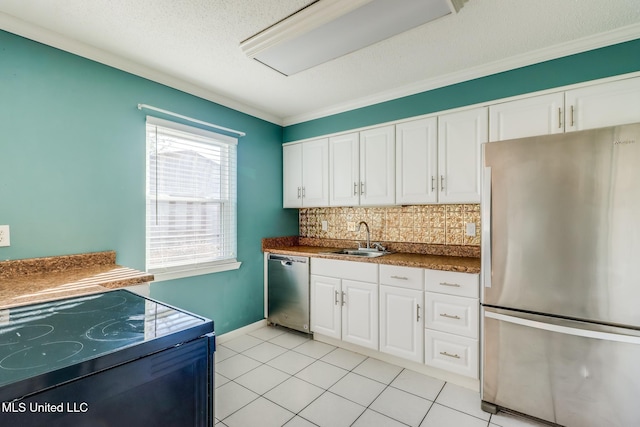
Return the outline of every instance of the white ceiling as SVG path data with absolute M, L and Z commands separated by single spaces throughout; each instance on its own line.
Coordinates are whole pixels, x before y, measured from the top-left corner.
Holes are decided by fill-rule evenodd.
M 312 0 L 0 0 L 0 28 L 113 66 L 279 124 L 287 125 L 533 63 L 640 37 L 640 0 L 469 0 L 458 14 L 450 15 L 353 53 L 291 76 L 286 77 L 245 56 L 239 48 L 240 42 L 314 1 Z

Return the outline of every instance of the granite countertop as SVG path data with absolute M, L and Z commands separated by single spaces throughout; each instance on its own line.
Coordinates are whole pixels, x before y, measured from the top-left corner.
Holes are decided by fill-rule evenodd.
M 113 289 L 154 281 L 154 275 L 115 264 L 116 256 L 114 251 L 92 253 L 5 261 L 0 262 L 0 308 L 5 308 L 87 294 L 104 292 Z
M 294 237 L 263 239 L 263 251 L 271 253 L 296 256 L 304 256 L 333 259 L 403 266 L 439 270 L 472 273 L 480 273 L 480 267 L 479 248 L 441 247 L 444 245 L 402 245 L 388 246 L 392 253 L 387 255 L 372 258 L 326 253 L 352 246 L 342 246 L 340 241 L 316 241 L 321 239 L 305 239 Z M 413 252 L 400 251 L 401 248 Z M 332 244 L 336 246 L 324 246 Z

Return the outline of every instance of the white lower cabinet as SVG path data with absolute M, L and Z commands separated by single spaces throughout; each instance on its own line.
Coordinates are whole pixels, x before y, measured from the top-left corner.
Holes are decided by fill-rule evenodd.
M 423 339 L 424 315 L 423 291 L 424 287 L 424 270 L 420 268 L 415 268 L 380 264 L 380 351 L 389 354 L 406 359 L 422 363 L 424 359 L 423 352 L 424 348 Z
M 425 270 L 425 277 L 425 333 L 425 364 L 476 379 L 479 378 L 479 276 L 475 274 L 429 270 Z
M 423 322 L 424 312 L 422 300 L 424 292 L 415 290 L 380 285 L 380 351 L 386 353 L 406 359 L 423 363 Z
M 435 330 L 425 329 L 425 364 L 465 376 L 475 378 L 479 378 L 479 351 L 478 340 L 468 338 L 452 334 L 440 332 Z
M 342 261 L 313 258 L 311 262 L 311 331 L 323 335 L 368 348 L 378 350 L 378 268 L 377 264 Z

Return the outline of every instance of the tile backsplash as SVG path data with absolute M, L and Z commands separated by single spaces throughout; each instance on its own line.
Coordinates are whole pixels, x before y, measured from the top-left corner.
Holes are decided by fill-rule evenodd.
M 346 207 L 304 208 L 299 210 L 299 236 L 304 237 L 335 239 L 366 240 L 366 233 L 363 226 L 360 232 L 348 230 L 351 222 L 357 224 L 363 220 L 369 225 L 372 242 L 406 242 L 436 244 L 480 246 L 480 204 L 454 204 L 452 205 L 427 205 L 380 207 Z M 466 236 L 466 223 L 474 223 L 476 230 L 475 236 Z M 322 230 L 322 221 L 327 221 L 327 231 Z

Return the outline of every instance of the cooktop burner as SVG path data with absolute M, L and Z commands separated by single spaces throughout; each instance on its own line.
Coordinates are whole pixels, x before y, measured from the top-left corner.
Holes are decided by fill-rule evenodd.
M 0 386 L 8 384 L 102 356 L 196 326 L 211 322 L 124 290 L 117 290 L 104 293 L 9 309 L 9 322 L 0 326 Z

